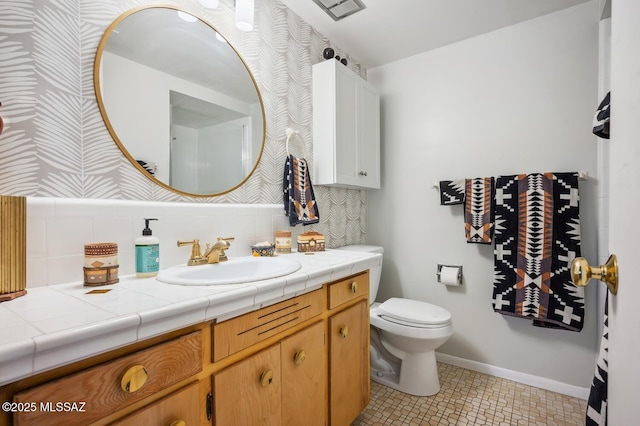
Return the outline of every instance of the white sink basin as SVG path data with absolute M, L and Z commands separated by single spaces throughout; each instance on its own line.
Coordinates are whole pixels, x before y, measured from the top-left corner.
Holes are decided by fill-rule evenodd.
M 249 257 L 229 258 L 231 259 L 219 263 L 194 266 L 180 265 L 160 271 L 156 280 L 170 284 L 195 286 L 202 285 L 219 285 L 244 283 L 257 281 L 284 276 L 295 272 L 301 268 L 301 264 L 295 260 L 283 257 Z

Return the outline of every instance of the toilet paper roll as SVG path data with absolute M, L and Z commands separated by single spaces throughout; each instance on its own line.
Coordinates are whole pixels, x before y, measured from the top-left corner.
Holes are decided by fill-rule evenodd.
M 459 286 L 462 284 L 461 279 L 461 272 L 460 274 L 461 267 L 457 266 L 442 266 L 440 273 L 440 283 L 450 286 Z

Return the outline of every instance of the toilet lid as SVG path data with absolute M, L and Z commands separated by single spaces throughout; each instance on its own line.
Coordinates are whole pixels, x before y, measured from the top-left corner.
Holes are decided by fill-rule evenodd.
M 451 314 L 444 308 L 428 303 L 415 300 L 399 298 L 391 298 L 378 306 L 377 310 L 378 316 L 395 323 L 416 327 L 431 327 L 444 326 L 451 322 Z

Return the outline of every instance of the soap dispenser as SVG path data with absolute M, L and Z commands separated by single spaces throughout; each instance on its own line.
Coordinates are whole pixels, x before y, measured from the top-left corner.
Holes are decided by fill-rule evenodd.
M 158 274 L 159 268 L 159 241 L 157 237 L 152 236 L 152 231 L 149 226 L 150 221 L 159 220 L 145 218 L 145 227 L 142 232 L 142 235 L 135 239 L 135 254 L 136 276 L 139 278 L 152 277 Z

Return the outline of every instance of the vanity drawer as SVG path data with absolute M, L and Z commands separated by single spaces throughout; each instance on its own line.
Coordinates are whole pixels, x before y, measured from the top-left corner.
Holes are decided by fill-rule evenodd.
M 305 321 L 321 313 L 323 308 L 322 290 L 320 289 L 276 304 L 214 325 L 213 332 L 213 361 L 216 362 L 226 357 Z
M 38 409 L 34 411 L 15 413 L 14 424 L 19 425 L 35 424 L 42 425 L 77 424 L 87 424 L 112 413 L 134 402 L 142 399 L 198 373 L 203 368 L 202 331 L 197 331 L 181 337 L 82 371 L 26 390 L 15 395 L 13 401 L 18 402 L 36 404 Z M 77 404 L 69 407 L 71 411 L 55 406 L 59 403 Z
M 148 406 L 121 420 L 111 424 L 111 426 L 169 425 L 182 423 L 175 423 L 181 421 L 188 425 L 196 425 L 200 422 L 199 409 L 199 383 L 195 382 L 190 385 Z
M 368 294 L 369 290 L 369 271 L 365 272 L 328 285 L 328 308 L 332 309 L 340 305 Z

